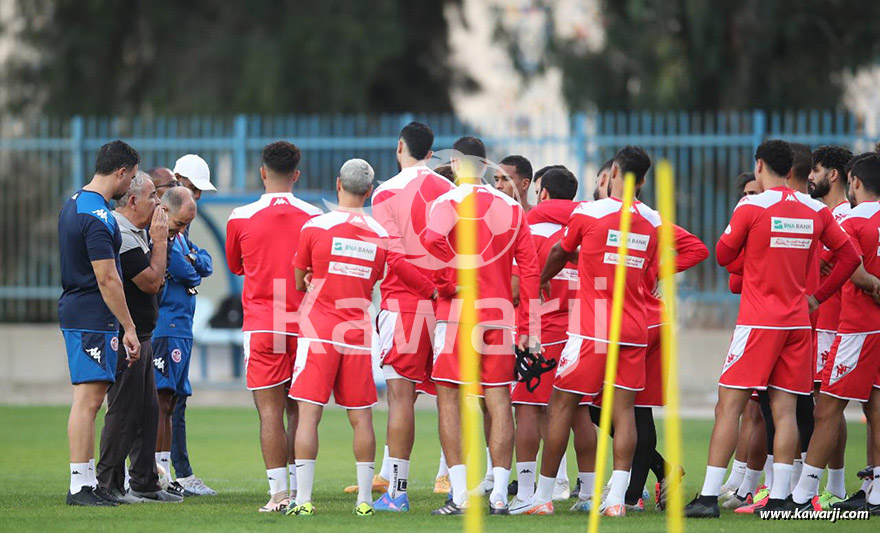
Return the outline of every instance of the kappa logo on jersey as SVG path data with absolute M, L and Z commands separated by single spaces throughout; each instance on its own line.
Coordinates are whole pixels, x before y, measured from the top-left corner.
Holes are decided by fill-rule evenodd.
M 770 248 L 805 249 L 809 249 L 812 243 L 811 239 L 784 237 L 771 237 Z
M 648 247 L 650 239 L 650 236 L 636 233 L 629 233 L 627 240 L 627 245 L 630 250 L 646 251 Z M 616 247 L 620 245 L 621 239 L 621 235 L 620 231 L 611 229 L 608 233 L 606 245 Z
M 100 347 L 94 347 L 92 348 L 84 348 L 84 351 L 94 360 L 101 365 L 101 357 L 102 353 Z
M 636 268 L 641 269 L 644 267 L 645 259 L 631 256 L 627 256 L 625 263 L 627 267 L 632 268 Z M 605 252 L 603 262 L 606 264 L 613 264 L 615 265 L 620 263 L 619 255 L 616 253 Z
M 114 351 L 118 351 L 118 345 L 119 341 L 117 336 L 113 336 L 110 341 L 111 349 Z
M 108 214 L 106 210 L 102 208 L 103 209 L 98 209 L 91 212 L 106 223 L 108 220 Z
M 174 349 L 171 353 L 171 357 L 174 362 L 176 363 L 180 363 L 182 359 L 182 353 L 180 349 Z
M 153 364 L 154 366 L 160 373 L 165 374 L 166 370 L 166 366 L 165 361 L 163 358 L 159 357 L 153 359 Z
M 273 198 L 270 205 L 272 206 L 279 205 L 290 205 L 289 201 L 286 198 L 282 197 L 276 197 L 278 198 Z
M 361 259 L 371 261 L 375 259 L 378 246 L 374 243 L 365 242 L 357 240 L 339 237 L 334 237 L 332 240 L 331 255 Z
M 369 279 L 372 273 L 372 267 L 351 264 L 331 261 L 328 267 L 328 273 L 360 278 L 363 279 Z
M 780 232 L 812 235 L 814 230 L 813 220 L 809 219 L 805 219 L 781 217 L 771 217 L 771 232 Z

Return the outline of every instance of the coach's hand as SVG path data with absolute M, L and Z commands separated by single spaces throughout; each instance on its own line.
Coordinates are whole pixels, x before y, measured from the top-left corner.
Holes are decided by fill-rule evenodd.
M 168 223 L 168 217 L 167 212 L 164 207 L 160 206 L 154 209 L 153 215 L 150 228 L 150 236 L 153 242 L 158 242 L 161 240 L 169 240 Z
M 128 367 L 132 366 L 140 357 L 140 344 L 136 332 L 133 327 L 132 329 L 125 329 L 122 341 L 124 348 L 126 351 L 126 361 L 128 361 Z
M 816 298 L 812 295 L 808 295 L 810 296 L 807 296 L 807 301 L 810 315 L 811 314 L 813 313 L 819 308 L 820 304 Z

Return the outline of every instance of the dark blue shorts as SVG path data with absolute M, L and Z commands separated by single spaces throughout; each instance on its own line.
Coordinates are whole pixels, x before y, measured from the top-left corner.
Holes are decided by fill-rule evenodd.
M 117 351 L 119 347 L 118 332 L 79 330 L 72 330 L 66 329 L 62 331 L 65 342 L 71 380 L 72 384 L 95 382 L 115 382 L 115 377 L 117 362 Z
M 189 370 L 193 343 L 192 339 L 172 337 L 154 337 L 152 341 L 153 353 L 153 364 L 157 390 L 169 390 L 179 395 L 191 396 L 192 392 L 189 376 Z

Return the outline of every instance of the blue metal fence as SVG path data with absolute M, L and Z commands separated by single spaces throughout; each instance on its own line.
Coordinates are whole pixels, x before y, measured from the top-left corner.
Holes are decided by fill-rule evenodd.
M 596 168 L 624 144 L 642 144 L 655 159 L 668 158 L 675 169 L 679 222 L 711 246 L 725 226 L 736 197 L 731 182 L 740 172 L 752 169 L 754 147 L 764 139 L 778 137 L 815 146 L 832 142 L 863 151 L 879 140 L 877 123 L 842 111 L 763 112 L 755 111 L 640 113 L 588 112 L 559 117 L 528 117 L 498 118 L 467 123 L 451 115 L 305 116 L 161 117 L 89 117 L 0 120 L 0 321 L 53 320 L 60 283 L 57 249 L 57 212 L 65 196 L 89 180 L 94 152 L 108 140 L 121 137 L 140 150 L 143 168 L 171 165 L 182 153 L 197 152 L 208 161 L 220 194 L 203 197 L 203 202 L 244 203 L 259 194 L 259 151 L 265 144 L 281 138 L 293 141 L 304 151 L 297 195 L 313 202 L 331 197 L 338 167 L 349 157 L 362 157 L 372 163 L 380 180 L 397 173 L 394 151 L 401 126 L 412 120 L 427 122 L 436 131 L 435 148 L 448 148 L 461 134 L 481 135 L 495 160 L 512 152 L 526 155 L 535 167 L 562 162 L 571 166 L 584 184 L 589 184 Z M 686 277 L 684 294 L 701 300 L 728 301 L 725 273 L 710 260 Z M 650 179 L 644 197 L 650 204 L 653 197 Z M 586 185 L 581 192 L 584 197 L 592 193 Z

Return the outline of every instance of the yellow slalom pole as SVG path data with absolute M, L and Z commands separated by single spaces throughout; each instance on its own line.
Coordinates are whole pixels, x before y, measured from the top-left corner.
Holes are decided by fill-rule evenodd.
M 613 407 L 614 385 L 616 379 L 618 362 L 627 269 L 626 262 L 628 255 L 628 240 L 631 224 L 631 211 L 634 197 L 635 179 L 633 173 L 627 173 L 625 178 L 624 195 L 620 219 L 620 241 L 618 247 L 614 279 L 608 350 L 606 362 L 599 432 L 595 468 L 595 477 L 593 493 L 593 505 L 590 513 L 588 533 L 597 533 L 599 526 L 599 509 L 601 502 L 602 485 L 605 474 L 605 465 L 609 451 L 609 437 Z
M 460 407 L 462 418 L 462 432 L 463 440 L 462 451 L 467 473 L 467 487 L 474 487 L 480 482 L 483 466 L 480 442 L 480 414 L 475 402 L 468 400 L 479 393 L 478 389 L 480 361 L 472 341 L 473 334 L 477 323 L 476 302 L 478 298 L 476 269 L 478 264 L 478 240 L 476 222 L 476 194 L 470 194 L 465 196 L 458 208 L 459 221 L 456 227 L 456 239 L 458 250 L 456 267 L 460 298 L 462 303 L 460 322 L 457 338 L 461 379 L 466 384 L 460 388 Z M 481 533 L 483 529 L 483 514 L 482 497 L 475 491 L 470 491 L 464 522 L 464 530 L 468 533 Z M 464 180 L 479 181 L 473 166 L 469 161 L 461 161 L 460 171 Z
M 659 233 L 661 286 L 665 301 L 663 324 L 661 328 L 661 346 L 664 395 L 666 402 L 664 422 L 665 435 L 664 440 L 664 450 L 669 462 L 677 469 L 673 472 L 666 472 L 670 483 L 667 493 L 667 526 L 669 532 L 679 533 L 684 531 L 683 507 L 684 503 L 681 487 L 681 477 L 676 465 L 682 465 L 681 451 L 682 447 L 679 405 L 679 383 L 677 353 L 677 326 L 676 322 L 677 288 L 675 275 L 674 232 L 675 215 L 674 186 L 672 167 L 667 160 L 662 160 L 657 167 L 657 207 L 663 218 Z

